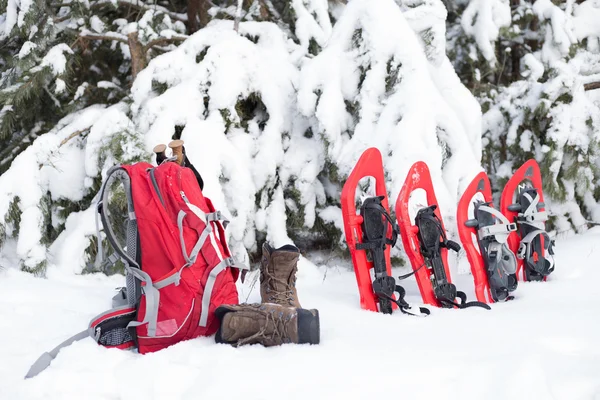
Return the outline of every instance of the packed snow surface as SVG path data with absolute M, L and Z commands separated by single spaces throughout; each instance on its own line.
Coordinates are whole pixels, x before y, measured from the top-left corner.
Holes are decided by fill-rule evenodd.
M 360 309 L 355 277 L 348 265 L 317 254 L 309 255 L 314 264 L 303 258 L 299 267 L 297 287 L 302 305 L 307 308 L 319 308 L 321 322 L 321 343 L 317 345 L 289 345 L 267 348 L 258 345 L 235 348 L 214 343 L 214 337 L 204 337 L 180 343 L 159 352 L 143 355 L 128 351 L 101 348 L 91 339 L 80 341 L 62 350 L 49 368 L 33 379 L 23 379 L 30 366 L 42 352 L 49 350 L 71 335 L 85 328 L 92 317 L 108 308 L 116 287 L 125 283 L 122 276 L 80 276 L 64 273 L 71 268 L 51 269 L 46 280 L 9 268 L 0 273 L 0 399 L 173 399 L 375 399 L 382 398 L 430 399 L 439 398 L 482 399 L 600 399 L 600 324 L 598 308 L 599 254 L 600 229 L 594 229 L 584 234 L 557 241 L 557 268 L 547 283 L 519 283 L 515 301 L 492 305 L 492 311 L 476 308 L 457 310 L 431 308 L 432 314 L 424 319 L 401 314 L 383 315 Z M 259 286 L 254 271 L 239 288 L 241 301 L 259 301 Z M 420 304 L 420 298 L 414 278 L 403 281 L 409 303 Z M 471 276 L 455 274 L 454 282 L 474 300 Z M 407 271 L 398 269 L 395 276 Z

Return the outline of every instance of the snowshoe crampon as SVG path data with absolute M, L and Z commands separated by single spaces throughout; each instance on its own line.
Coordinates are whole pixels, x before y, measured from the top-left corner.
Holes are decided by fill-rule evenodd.
M 509 248 L 517 255 L 517 278 L 522 281 L 546 281 L 547 277 L 554 271 L 554 242 L 547 233 L 545 223 L 548 219 L 548 215 L 545 209 L 541 175 L 539 166 L 534 159 L 530 159 L 518 169 L 504 187 L 501 198 L 501 211 L 510 220 L 517 224 L 517 231 L 511 234 L 508 239 Z
M 380 152 L 375 148 L 369 148 L 362 155 L 344 185 L 341 196 L 342 210 L 346 240 L 352 259 L 359 290 L 361 308 L 372 311 L 389 314 L 398 309 L 407 314 L 416 315 L 429 315 L 429 310 L 421 308 L 419 313 L 413 313 L 404 299 L 405 291 L 401 286 L 397 285 L 391 273 L 390 249 L 395 245 L 398 234 L 398 227 L 389 214 L 387 193 L 385 185 L 382 158 Z M 356 194 L 359 181 L 366 177 L 373 177 L 375 181 L 376 196 L 365 198 L 357 214 L 356 201 Z M 373 269 L 374 278 L 370 276 Z
M 517 289 L 516 269 L 517 263 L 515 255 L 510 249 L 507 242 L 509 235 L 516 230 L 516 224 L 512 223 L 493 206 L 491 187 L 487 174 L 482 171 L 473 180 L 462 195 L 457 208 L 457 220 L 460 238 L 468 259 L 474 279 L 476 296 L 479 302 L 491 303 L 513 299 L 510 293 Z
M 461 308 L 477 306 L 489 309 L 487 304 L 479 302 L 466 302 L 466 294 L 458 290 L 452 282 L 447 258 L 449 249 L 456 252 L 460 251 L 460 244 L 447 239 L 443 221 L 440 214 L 428 167 L 424 162 L 418 161 L 411 167 L 396 203 L 396 212 L 400 225 L 400 232 L 404 248 L 410 261 L 424 302 L 433 306 L 448 308 L 456 307 Z M 426 204 L 410 205 L 411 196 L 418 192 L 425 192 L 421 202 Z M 416 215 L 411 217 L 410 212 L 416 210 Z M 456 302 L 456 298 L 460 298 L 460 303 Z

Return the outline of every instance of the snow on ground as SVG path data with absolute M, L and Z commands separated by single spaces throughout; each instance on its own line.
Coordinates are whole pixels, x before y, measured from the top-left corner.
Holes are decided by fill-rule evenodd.
M 239 348 L 216 344 L 212 337 L 183 342 L 162 351 L 142 356 L 128 351 L 103 349 L 90 339 L 78 342 L 62 351 L 47 370 L 29 381 L 22 378 L 39 355 L 85 327 L 92 317 L 109 307 L 114 288 L 124 283 L 122 277 L 60 275 L 65 269 L 51 269 L 48 279 L 40 279 L 13 269 L 0 271 L 0 399 L 26 399 L 273 399 L 403 398 L 410 399 L 456 398 L 463 399 L 600 399 L 600 324 L 598 308 L 600 229 L 594 229 L 585 234 L 557 241 L 557 269 L 547 283 L 520 283 L 514 302 L 492 305 L 492 311 L 475 308 L 460 310 L 433 309 L 430 317 L 418 318 L 400 314 L 386 315 L 360 310 L 354 273 L 344 263 L 328 261 L 329 267 L 321 265 L 328 255 L 312 255 L 317 267 L 303 259 L 299 269 L 298 286 L 301 304 L 307 308 L 318 308 L 321 316 L 321 345 L 295 345 L 267 348 L 258 345 Z M 253 275 L 248 275 L 245 285 L 239 284 L 241 301 L 259 300 L 259 284 L 252 289 Z M 403 281 L 410 303 L 417 304 L 420 299 L 414 278 Z M 454 281 L 474 300 L 470 275 L 459 275 Z

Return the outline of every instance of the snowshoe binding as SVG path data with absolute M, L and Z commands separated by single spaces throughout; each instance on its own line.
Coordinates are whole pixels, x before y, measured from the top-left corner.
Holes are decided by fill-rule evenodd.
M 361 308 L 372 311 L 389 314 L 398 309 L 407 314 L 421 316 L 429 315 L 429 310 L 420 307 L 420 313 L 413 312 L 408 303 L 404 300 L 405 292 L 401 286 L 397 285 L 395 279 L 391 275 L 390 249 L 395 245 L 398 234 L 398 227 L 390 216 L 388 210 L 388 202 L 384 179 L 382 159 L 379 149 L 369 148 L 361 156 L 344 185 L 341 196 L 342 210 L 346 241 L 352 258 L 359 291 Z M 355 197 L 359 181 L 366 177 L 371 177 L 375 178 L 376 195 L 365 199 L 357 214 Z M 371 268 L 373 271 L 374 279 L 371 278 Z
M 443 222 L 439 210 L 428 167 L 424 162 L 418 161 L 411 167 L 396 203 L 396 212 L 400 225 L 400 233 L 404 248 L 410 261 L 424 302 L 433 306 L 446 308 L 451 307 L 463 308 L 477 306 L 490 309 L 488 305 L 481 302 L 466 302 L 466 294 L 458 290 L 452 282 L 447 259 L 448 249 L 458 252 L 461 248 L 459 244 L 447 238 Z M 410 211 L 417 207 L 410 206 L 411 195 L 419 189 L 425 192 L 427 205 L 419 204 L 414 219 L 410 215 Z M 456 298 L 460 299 L 460 303 L 456 302 Z
M 373 264 L 374 274 L 375 277 L 372 286 L 374 294 L 378 297 L 381 312 L 387 314 L 392 314 L 392 303 L 395 303 L 403 313 L 414 314 L 409 311 L 410 307 L 404 299 L 405 291 L 401 286 L 396 285 L 395 278 L 389 275 L 386 261 L 385 252 L 387 246 L 395 247 L 399 231 L 398 227 L 382 204 L 383 196 L 366 198 L 360 209 L 360 213 L 363 218 L 362 227 L 363 235 L 362 242 L 356 245 L 356 250 L 367 250 L 368 257 Z M 423 314 L 428 314 L 430 310 L 422 309 L 419 311 Z M 393 298 L 394 292 L 398 293 L 398 300 Z M 388 229 L 390 229 L 391 239 L 388 234 Z
M 501 197 L 501 210 L 508 218 L 516 223 L 518 227 L 517 232 L 509 237 L 509 245 L 518 258 L 517 273 L 518 279 L 524 281 L 545 281 L 554 270 L 554 248 L 555 242 L 550 237 L 546 231 L 545 223 L 548 219 L 548 214 L 545 208 L 542 187 L 541 174 L 537 162 L 531 159 L 518 169 L 510 180 L 506 184 Z
M 511 222 L 493 206 L 491 187 L 487 174 L 482 171 L 473 180 L 464 193 L 459 202 L 457 210 L 457 219 L 461 241 L 465 249 L 474 279 L 477 299 L 482 302 L 490 303 L 510 300 L 514 297 L 509 294 L 518 288 L 516 275 L 517 261 L 515 255 L 510 249 L 507 243 L 509 235 L 517 229 L 515 224 Z M 473 238 L 475 238 L 479 248 L 475 249 Z
M 451 282 L 447 273 L 447 269 L 443 263 L 440 250 L 443 248 L 457 252 L 461 249 L 460 245 L 452 240 L 448 240 L 440 218 L 435 212 L 437 206 L 435 204 L 419 210 L 415 219 L 415 224 L 418 228 L 418 235 L 421 252 L 425 260 L 425 264 L 431 272 L 431 282 L 435 296 L 443 308 L 450 308 L 454 307 L 463 308 L 477 306 L 489 309 L 491 308 L 486 304 L 478 301 L 466 302 L 467 297 L 465 293 L 457 290 L 456 286 Z M 462 301 L 460 303 L 454 302 L 457 297 Z

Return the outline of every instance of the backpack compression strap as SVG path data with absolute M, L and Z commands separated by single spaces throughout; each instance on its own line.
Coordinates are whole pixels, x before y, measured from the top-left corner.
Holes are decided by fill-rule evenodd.
M 446 281 L 444 267 L 441 257 L 440 250 L 443 247 L 458 252 L 461 248 L 459 244 L 453 241 L 448 239 L 437 214 L 433 211 L 438 206 L 434 205 L 420 210 L 415 219 L 415 223 L 419 229 L 419 239 L 421 243 L 421 249 L 423 257 L 427 259 L 432 267 L 435 280 L 442 279 L 442 283 L 437 287 L 434 293 L 439 302 L 448 306 L 454 306 L 460 309 L 472 307 L 480 307 L 491 310 L 490 306 L 482 302 L 476 301 L 466 302 L 467 297 L 465 293 L 457 290 L 455 285 Z M 427 222 L 431 223 L 435 227 L 437 235 L 437 239 L 431 237 L 426 233 L 434 233 L 424 229 Z M 460 303 L 454 302 L 457 297 L 460 299 Z M 444 275 L 440 278 L 439 274 Z M 425 240 L 427 239 L 436 239 L 434 240 Z
M 521 194 L 530 203 L 524 212 L 517 214 L 517 223 L 531 226 L 534 230 L 531 231 L 522 239 L 517 253 L 517 257 L 525 260 L 529 267 L 543 276 L 549 275 L 554 270 L 554 253 L 553 248 L 554 242 L 545 230 L 545 226 L 544 222 L 548 219 L 548 215 L 546 211 L 538 211 L 537 207 L 540 201 L 539 193 L 535 192 L 535 197 L 533 197 L 527 191 Z M 545 254 L 550 254 L 551 257 L 546 258 L 535 252 L 533 248 L 533 241 L 540 236 L 544 238 L 544 244 Z

